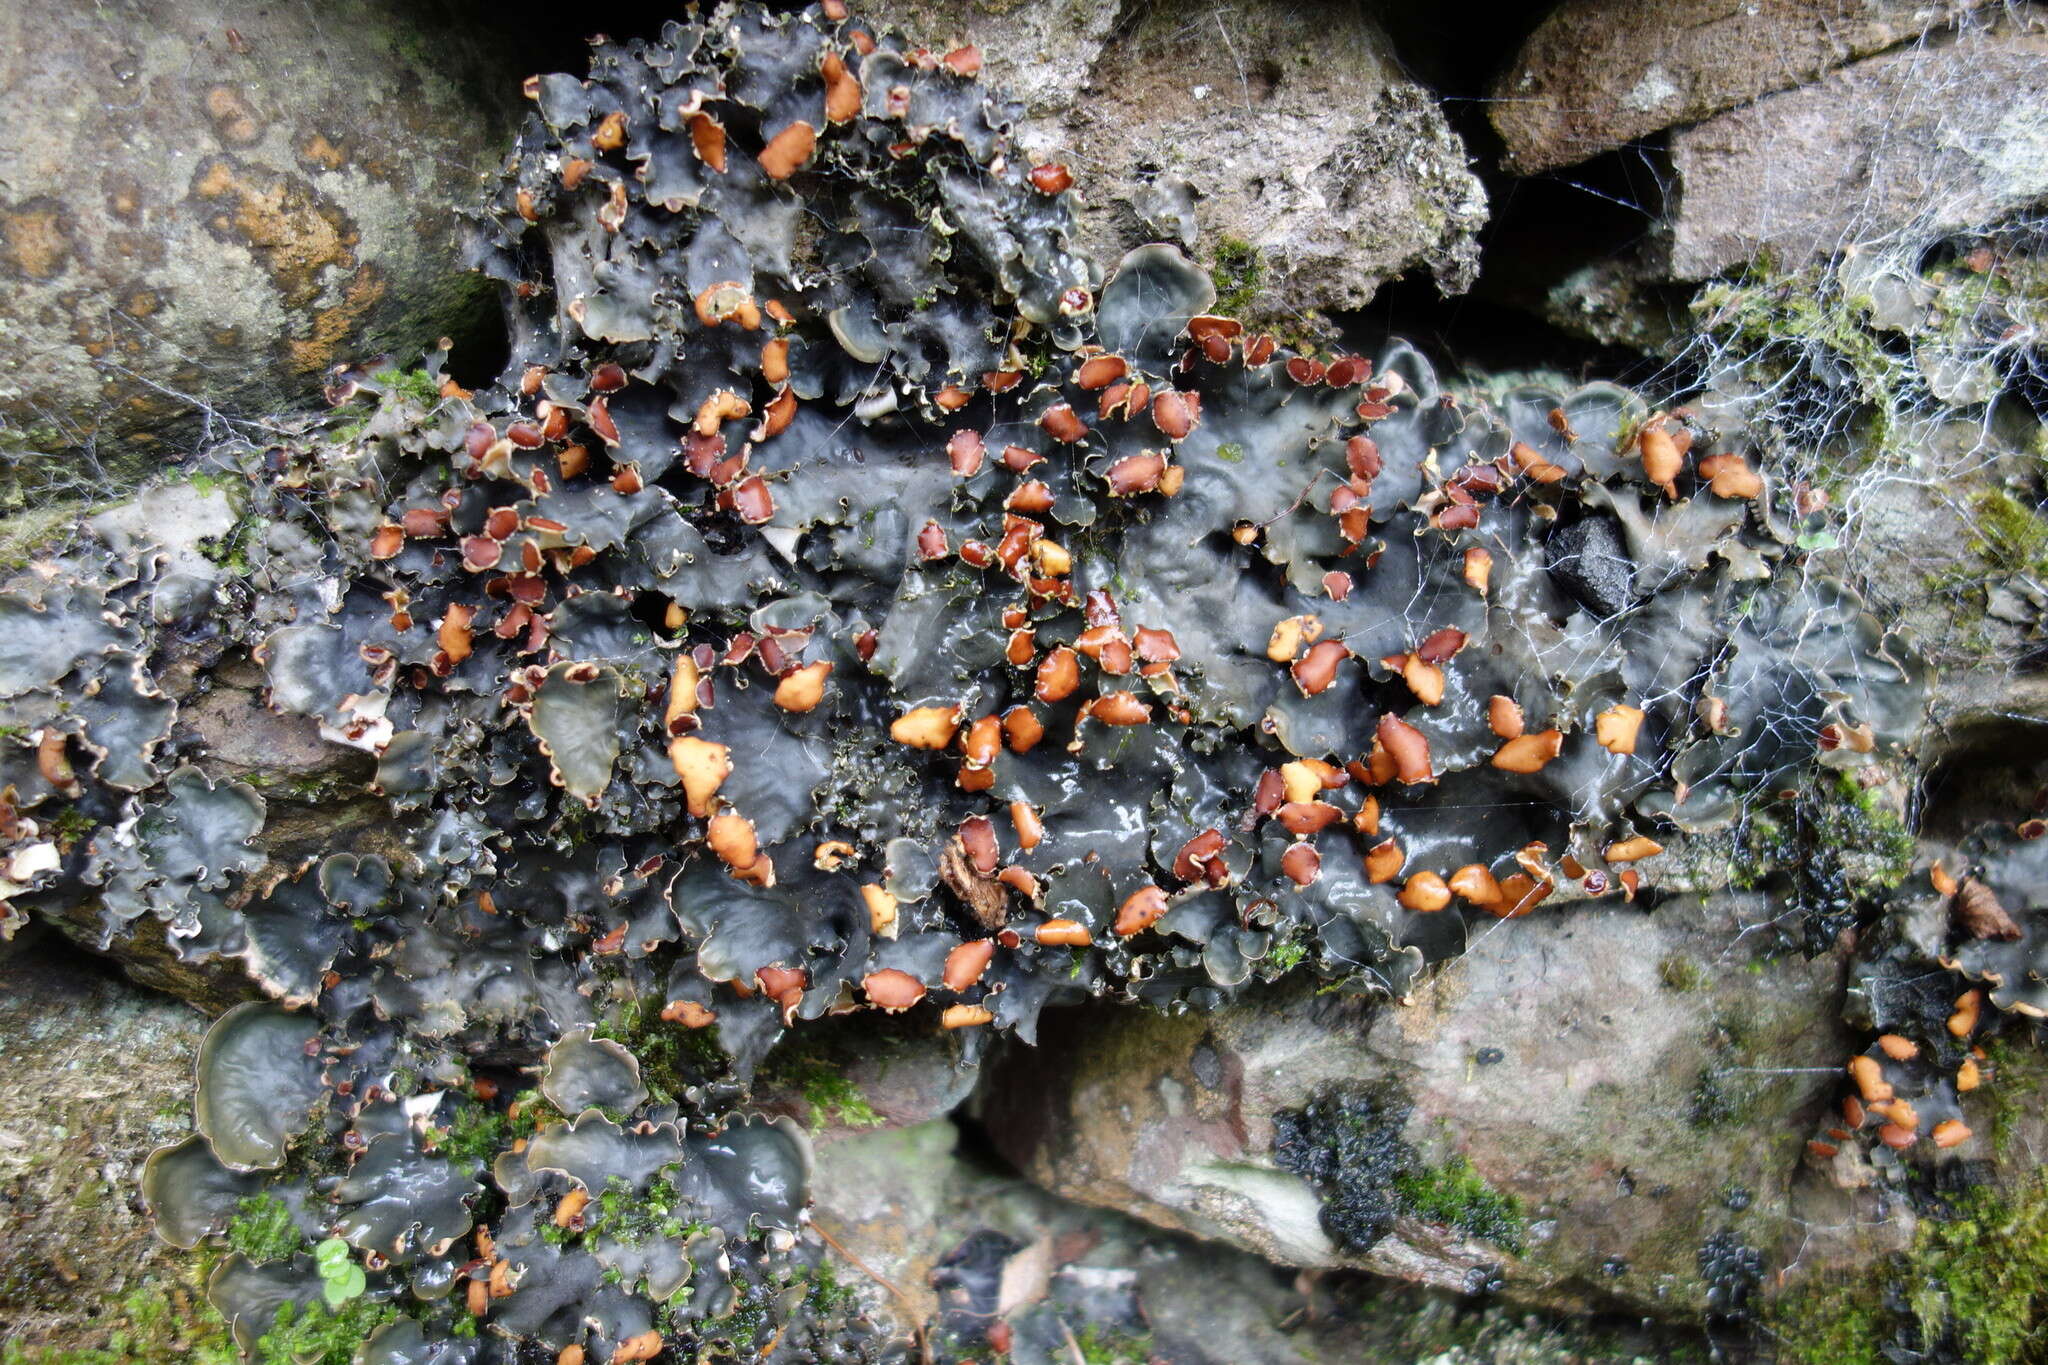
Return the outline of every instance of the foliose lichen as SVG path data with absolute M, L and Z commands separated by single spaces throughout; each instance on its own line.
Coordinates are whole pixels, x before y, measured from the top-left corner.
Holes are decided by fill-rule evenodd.
M 330 397 L 376 406 L 348 431 L 217 450 L 212 468 L 241 495 L 233 532 L 212 559 L 107 530 L 36 562 L 0 598 L 0 923 L 92 897 L 104 945 L 147 927 L 189 962 L 237 962 L 268 998 L 222 1017 L 201 1052 L 196 1134 L 153 1158 L 144 1185 L 166 1238 L 188 1247 L 218 1236 L 253 1194 L 282 1202 L 298 1235 L 226 1254 L 210 1289 L 240 1341 L 369 1330 L 366 1362 L 499 1362 L 586 1349 L 613 1362 L 775 1341 L 821 1360 L 856 1352 L 860 1324 L 798 1312 L 822 1249 L 806 1230 L 807 1139 L 747 1114 L 750 1077 L 786 1028 L 848 1010 L 913 1011 L 980 1051 L 995 1031 L 1030 1041 L 1048 1004 L 1097 996 L 1200 1009 L 1291 968 L 1353 993 L 1394 997 L 1481 924 L 1584 897 L 1651 894 L 1664 843 L 1728 824 L 1749 801 L 1910 745 L 1925 690 L 1917 660 L 1842 584 L 1806 573 L 1783 493 L 1725 431 L 1607 384 L 1465 404 L 1405 345 L 1374 356 L 1293 354 L 1216 311 L 1214 283 L 1173 247 L 1139 248 L 1109 278 L 1071 247 L 1067 170 L 1026 164 L 973 53 L 916 50 L 828 1 L 794 14 L 737 4 L 595 52 L 589 76 L 547 75 L 473 246 L 505 297 L 513 360 L 496 382 L 465 390 L 432 355 L 421 370 L 337 372 Z M 180 723 L 208 670 L 241 659 L 261 667 L 271 708 L 358 752 L 389 819 L 326 843 L 279 833 L 293 793 L 236 779 Z M 1512 1220 L 1458 1171 L 1421 1171 L 1381 1132 L 1394 1103 L 1301 1120 L 1327 1128 L 1339 1240 L 1367 1246 L 1401 1208 L 1506 1242 Z M 315 1250 L 337 1237 L 358 1253 L 365 1291 L 331 1308 Z

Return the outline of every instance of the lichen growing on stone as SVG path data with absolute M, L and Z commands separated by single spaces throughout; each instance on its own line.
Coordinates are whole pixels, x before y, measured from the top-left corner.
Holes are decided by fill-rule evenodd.
M 1293 968 L 1347 992 L 1391 998 L 1464 947 L 1468 928 L 1581 898 L 1653 896 L 1665 843 L 1727 824 L 1751 801 L 1911 744 L 1924 688 L 1916 660 L 1841 584 L 1803 574 L 1780 491 L 1724 431 L 1606 384 L 1466 405 L 1405 345 L 1374 356 L 1293 354 L 1217 312 L 1213 282 L 1173 247 L 1141 247 L 1108 277 L 1070 247 L 1066 169 L 1025 164 L 972 53 L 912 50 L 828 2 L 792 15 L 739 6 L 595 51 L 590 75 L 535 78 L 535 113 L 477 227 L 476 260 L 504 288 L 513 359 L 498 383 L 465 391 L 444 368 L 336 374 L 331 397 L 379 402 L 348 434 L 216 452 L 244 500 L 232 555 L 175 558 L 111 534 L 39 562 L 0 601 L 5 903 L 14 911 L 96 897 L 101 942 L 156 931 L 188 962 L 237 962 L 269 999 L 224 1016 L 202 1054 L 197 1135 L 158 1155 L 145 1182 L 167 1238 L 193 1246 L 258 1190 L 285 1202 L 304 1243 L 289 1255 L 223 1259 L 212 1291 L 246 1345 L 314 1323 L 316 1247 L 333 1233 L 362 1254 L 374 1362 L 511 1360 L 539 1348 L 626 1360 L 785 1327 L 826 1359 L 856 1327 L 776 1316 L 820 1250 L 805 1232 L 804 1137 L 745 1115 L 751 1074 L 786 1028 L 871 1009 L 958 1031 L 971 1060 L 995 1031 L 1030 1040 L 1047 1005 L 1097 996 L 1196 1009 Z M 178 728 L 198 673 L 244 656 L 261 667 L 269 705 L 355 751 L 389 818 L 335 847 L 277 833 L 284 797 L 227 774 Z M 1519 1222 L 1457 1169 L 1419 1169 L 1375 1118 L 1327 1174 L 1344 1201 L 1338 1240 L 1366 1246 L 1403 1210 L 1512 1247 Z

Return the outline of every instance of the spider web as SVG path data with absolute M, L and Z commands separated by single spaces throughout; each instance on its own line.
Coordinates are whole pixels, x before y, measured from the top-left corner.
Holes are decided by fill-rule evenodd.
M 1691 304 L 1692 327 L 1651 387 L 1665 389 L 1740 427 L 1795 494 L 1808 571 L 1850 576 L 1880 613 L 1904 616 L 1932 662 L 2020 668 L 2032 663 L 2031 629 L 1972 629 L 2008 579 L 2034 612 L 2043 605 L 2040 549 L 2028 519 L 2000 525 L 1986 505 L 2002 491 L 2030 519 L 2042 505 L 2044 364 L 2042 328 L 2048 321 L 2048 213 L 2039 199 L 2020 213 L 1958 223 L 1959 209 L 1984 203 L 1986 178 L 2040 173 L 1986 161 L 2018 150 L 2009 130 L 1982 127 L 1988 73 L 1977 69 L 2006 34 L 2029 23 L 2024 7 L 1992 7 L 1880 58 L 1892 66 L 1887 117 L 1873 126 L 1853 204 L 1833 230 L 1771 218 L 1772 184 L 1756 196 L 1767 212 L 1751 233 L 1785 249 L 1702 287 Z M 2025 137 L 2038 158 L 2048 140 L 2048 113 L 2036 102 Z M 1772 158 L 1766 147 L 1755 163 L 1767 168 L 1799 165 L 1799 157 Z M 1802 191 L 1789 185 L 1783 197 L 1797 205 Z

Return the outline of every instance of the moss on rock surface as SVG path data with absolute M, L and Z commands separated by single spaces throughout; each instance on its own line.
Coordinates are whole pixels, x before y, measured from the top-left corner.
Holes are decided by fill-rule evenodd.
M 2048 1182 L 2033 1173 L 2004 1188 L 1982 1186 L 1929 1197 L 1910 1249 L 1854 1276 L 1823 1278 L 1784 1297 L 1765 1317 L 1787 1360 L 1804 1365 L 1881 1365 L 1905 1352 L 1913 1359 L 1971 1362 L 1975 1365 L 2024 1365 L 2048 1353 Z

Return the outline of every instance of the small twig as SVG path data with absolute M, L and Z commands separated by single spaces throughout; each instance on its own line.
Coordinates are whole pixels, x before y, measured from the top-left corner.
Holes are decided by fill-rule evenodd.
M 890 1280 L 874 1270 L 832 1236 L 813 1217 L 810 1226 L 831 1250 L 883 1288 L 897 1301 L 912 1324 L 912 1332 L 923 1365 L 932 1365 L 932 1357 L 924 1326 L 915 1304 L 906 1293 Z
M 1063 1317 L 1057 1318 L 1072 1365 L 1087 1365 L 1085 1357 L 1075 1336 Z

